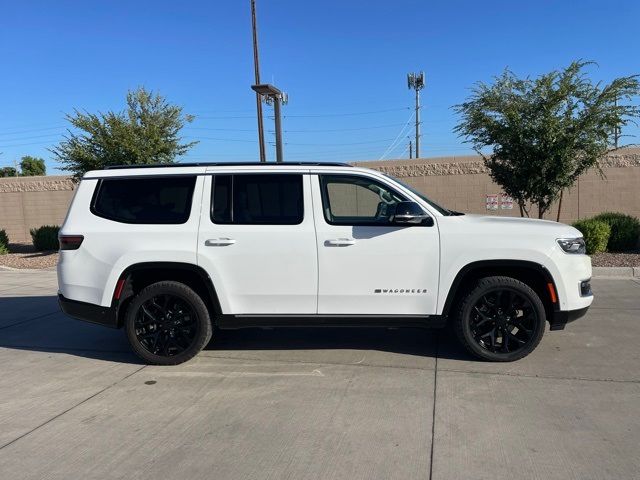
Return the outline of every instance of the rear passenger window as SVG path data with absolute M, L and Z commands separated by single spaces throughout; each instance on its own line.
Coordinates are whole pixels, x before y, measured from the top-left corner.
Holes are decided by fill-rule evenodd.
M 250 224 L 293 225 L 302 223 L 304 210 L 303 199 L 302 174 L 237 174 L 235 175 L 214 175 L 211 214 L 212 221 L 217 224 Z
M 95 215 L 122 223 L 141 224 L 181 224 L 186 222 L 190 216 L 193 192 L 196 180 L 196 176 L 161 176 L 163 177 L 101 179 L 93 200 L 91 210 Z

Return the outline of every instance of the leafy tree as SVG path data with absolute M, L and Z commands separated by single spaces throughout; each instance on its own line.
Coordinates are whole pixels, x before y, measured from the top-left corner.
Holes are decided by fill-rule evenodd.
M 198 142 L 182 143 L 178 133 L 186 123 L 193 121 L 193 116 L 183 114 L 182 107 L 169 104 L 164 97 L 142 88 L 133 91 L 129 91 L 126 98 L 127 107 L 125 112 L 111 112 L 94 114 L 75 110 L 73 115 L 66 116 L 72 127 L 82 133 L 75 133 L 71 131 L 59 145 L 51 150 L 57 160 L 63 165 L 62 169 L 73 173 L 74 179 L 80 179 L 84 173 L 90 170 L 103 168 L 110 165 L 121 165 L 171 163 L 176 157 L 184 154 Z
M 11 167 L 4 167 L 0 168 L 0 177 L 13 177 L 17 175 L 17 172 L 15 168 Z
M 640 115 L 640 107 L 617 104 L 632 98 L 640 92 L 640 83 L 637 75 L 617 78 L 607 85 L 594 84 L 585 76 L 584 67 L 592 62 L 575 61 L 563 70 L 550 72 L 533 79 L 519 79 L 508 69 L 491 84 L 478 83 L 467 101 L 453 108 L 463 117 L 455 131 L 465 138 L 483 158 L 493 180 L 502 186 L 505 192 L 517 201 L 522 216 L 529 215 L 530 204 L 537 206 L 537 217 L 542 218 L 556 200 L 561 199 L 562 192 L 573 185 L 579 176 L 590 168 L 597 168 L 602 176 L 598 161 L 611 149 L 611 138 L 615 129 L 623 127 Z M 489 155 L 482 154 L 481 149 L 491 147 L 494 152 Z
M 40 158 L 29 156 L 23 156 L 20 163 L 21 176 L 37 176 L 46 175 L 46 170 L 45 161 Z

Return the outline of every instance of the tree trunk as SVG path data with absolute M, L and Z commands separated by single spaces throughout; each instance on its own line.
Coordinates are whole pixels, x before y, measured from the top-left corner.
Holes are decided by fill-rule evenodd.
M 525 206 L 525 202 L 523 201 L 518 201 L 521 217 L 530 217 L 530 215 Z
M 562 205 L 563 195 L 563 189 L 560 194 L 558 206 L 557 217 L 556 221 L 559 222 L 560 222 L 560 218 Z

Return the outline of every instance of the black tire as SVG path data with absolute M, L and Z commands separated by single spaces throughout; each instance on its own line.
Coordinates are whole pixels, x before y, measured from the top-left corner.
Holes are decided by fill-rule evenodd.
M 200 296 L 185 284 L 173 281 L 162 281 L 148 286 L 139 292 L 130 302 L 125 315 L 125 328 L 128 339 L 134 352 L 147 363 L 159 365 L 175 365 L 188 361 L 200 352 L 210 340 L 212 335 L 212 326 L 208 310 Z
M 482 278 L 462 298 L 453 321 L 453 327 L 457 337 L 464 347 L 475 356 L 484 360 L 502 362 L 508 362 L 520 359 L 531 353 L 541 341 L 544 333 L 546 320 L 545 309 L 538 295 L 527 284 L 510 277 L 496 276 Z

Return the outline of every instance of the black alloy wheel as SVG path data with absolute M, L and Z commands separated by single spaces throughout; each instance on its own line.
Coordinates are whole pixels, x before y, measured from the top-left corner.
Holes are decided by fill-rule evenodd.
M 168 294 L 162 294 L 154 296 L 140 305 L 134 323 L 136 337 L 141 346 L 151 354 L 169 357 L 182 353 L 192 345 L 196 337 L 198 328 L 197 316 L 189 304 L 181 298 Z
M 182 363 L 192 358 L 209 342 L 212 332 L 211 322 L 206 306 L 197 293 L 187 286 L 178 282 L 166 281 L 153 284 L 143 289 L 129 304 L 125 319 L 125 325 L 128 338 L 135 353 L 148 363 L 170 365 Z
M 511 289 L 498 288 L 480 297 L 473 307 L 470 320 L 470 327 L 474 340 L 482 347 L 493 353 L 511 353 L 525 347 L 533 338 L 533 334 L 539 321 L 537 314 L 530 301 L 518 292 Z
M 454 326 L 459 339 L 470 352 L 482 359 L 496 361 L 513 361 L 528 355 L 539 343 L 544 332 L 546 319 L 544 307 L 538 295 L 526 284 L 510 277 L 487 277 L 480 280 L 475 287 L 466 296 L 461 303 Z

